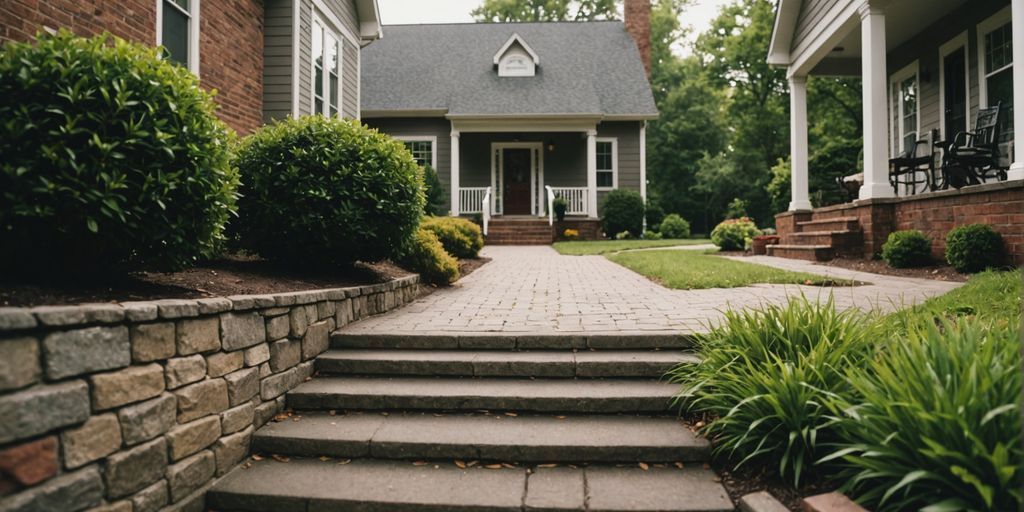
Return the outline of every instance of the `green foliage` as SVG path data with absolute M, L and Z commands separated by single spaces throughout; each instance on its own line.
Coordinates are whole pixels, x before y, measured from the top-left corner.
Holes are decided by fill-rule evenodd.
M 648 199 L 648 200 L 645 206 L 645 219 L 647 228 L 654 231 L 659 231 L 661 223 L 666 215 L 664 211 L 657 202 Z
M 424 214 L 439 216 L 448 214 L 450 204 L 447 195 L 435 169 L 429 165 L 423 166 L 423 174 L 425 198 L 425 207 Z
M 929 264 L 931 260 L 931 240 L 920 231 L 916 230 L 905 230 L 891 233 L 882 247 L 882 258 L 890 267 L 899 268 L 917 267 Z
M 691 410 L 709 414 L 715 418 L 704 429 L 704 433 L 715 440 L 713 449 L 738 467 L 745 464 L 766 465 L 797 486 L 818 461 L 828 453 L 827 443 L 835 441 L 830 412 L 824 405 L 828 397 L 848 395 L 849 387 L 845 374 L 846 368 L 860 368 L 870 355 L 877 332 L 871 320 L 854 309 L 837 313 L 831 300 L 823 304 L 800 297 L 783 306 L 767 306 L 759 310 L 727 311 L 722 324 L 697 339 L 703 358 L 697 365 L 682 364 L 670 372 L 671 379 L 683 386 L 677 399 Z
M 484 247 L 484 239 L 481 228 L 476 224 L 466 219 L 451 217 L 425 217 L 421 223 L 421 227 L 434 233 L 440 241 L 446 252 L 457 258 L 477 258 L 480 250 Z
M 6 271 L 40 270 L 81 274 L 124 266 L 174 270 L 216 253 L 223 241 L 223 226 L 235 208 L 238 174 L 230 165 L 231 132 L 215 115 L 216 104 L 190 72 L 159 57 L 157 50 L 104 35 L 85 39 L 63 30 L 54 35 L 40 34 L 35 44 L 8 42 L 0 50 L 0 247 L 0 263 Z
M 411 242 L 401 259 L 402 263 L 411 270 L 420 274 L 427 283 L 438 285 L 447 285 L 455 282 L 459 277 L 458 262 L 453 256 L 446 252 L 441 242 L 432 230 L 421 228 L 414 233 Z
M 402 144 L 355 121 L 317 115 L 282 121 L 262 128 L 244 140 L 238 153 L 238 163 L 243 179 L 240 215 L 236 225 L 241 245 L 269 259 L 294 264 L 334 265 L 350 263 L 357 260 L 372 261 L 396 255 L 407 245 L 418 227 L 425 201 L 421 171 Z
M 553 210 L 557 220 L 561 221 L 564 220 L 569 204 L 565 198 L 558 196 L 553 200 L 552 205 Z
M 726 219 L 736 219 L 744 217 L 747 217 L 747 201 L 739 198 L 734 198 L 728 205 L 726 211 Z
M 573 2 L 566 0 L 483 0 L 482 4 L 470 12 L 476 21 L 501 23 L 516 22 L 584 21 L 605 20 L 613 20 L 618 18 L 615 0 L 580 0 Z
M 761 234 L 761 233 L 751 219 L 743 217 L 736 219 L 730 219 L 723 221 L 716 226 L 711 234 L 711 241 L 722 250 L 743 250 L 752 238 Z
M 945 257 L 948 263 L 961 273 L 972 273 L 1002 265 L 1005 261 L 1005 248 L 1001 235 L 988 225 L 984 224 L 973 224 L 956 227 L 947 233 Z
M 644 202 L 638 191 L 624 189 L 616 189 L 609 192 L 604 198 L 601 209 L 603 214 L 602 223 L 603 231 L 607 234 L 618 234 L 626 230 L 632 233 L 642 233 L 643 229 L 644 209 Z
M 642 233 L 641 239 L 646 240 L 661 240 L 664 236 L 660 233 L 655 231 L 647 230 Z
M 670 214 L 663 219 L 660 228 L 660 232 L 665 238 L 674 239 L 684 239 L 690 237 L 690 223 L 677 214 Z
M 633 234 L 630 231 L 626 230 L 627 231 L 622 231 L 617 233 L 614 238 L 616 240 L 629 240 L 634 238 Z
M 1020 401 L 1021 385 L 1019 318 L 996 330 L 984 321 L 926 322 L 911 331 L 907 337 L 887 346 L 883 355 L 870 361 L 867 367 L 851 366 L 848 372 L 856 400 L 840 394 L 831 404 L 840 419 L 835 427 L 840 443 L 830 459 L 841 459 L 846 466 L 839 478 L 860 503 L 876 511 L 928 510 L 1019 510 L 1024 497 L 1021 491 L 1024 480 Z

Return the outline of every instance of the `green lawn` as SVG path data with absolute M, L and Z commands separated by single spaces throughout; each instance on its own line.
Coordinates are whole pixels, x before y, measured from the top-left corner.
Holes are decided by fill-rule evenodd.
M 681 289 L 730 288 L 760 283 L 785 284 L 835 285 L 852 285 L 851 281 L 839 281 L 812 274 L 787 271 L 757 264 L 736 261 L 698 251 L 663 250 L 659 251 L 625 252 L 605 256 L 611 260 L 649 278 L 669 288 Z
M 590 241 L 563 241 L 552 244 L 555 250 L 564 255 L 592 255 L 607 254 L 625 250 L 685 245 L 704 244 L 712 243 L 707 239 L 665 239 L 661 240 L 612 240 Z
M 1019 323 L 1021 319 L 1022 294 L 1022 275 L 1020 269 L 1011 271 L 987 271 L 975 275 L 963 286 L 941 296 L 930 299 L 919 305 L 893 314 L 893 319 L 898 325 L 902 320 L 919 321 L 933 321 L 937 317 L 950 318 L 973 316 L 998 323 L 1007 322 Z

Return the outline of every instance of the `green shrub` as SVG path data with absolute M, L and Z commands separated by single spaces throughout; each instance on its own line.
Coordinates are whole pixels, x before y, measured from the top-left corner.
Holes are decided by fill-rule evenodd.
M 627 231 L 631 233 L 642 233 L 644 216 L 644 201 L 638 192 L 625 189 L 617 189 L 611 191 L 604 197 L 602 205 L 602 226 L 604 233 L 609 235 Z
M 1001 235 L 986 224 L 973 224 L 956 227 L 947 234 L 945 255 L 948 263 L 961 273 L 971 273 L 1002 265 L 1005 260 L 1005 248 Z
M 891 233 L 882 247 L 882 258 L 890 267 L 899 268 L 917 267 L 927 265 L 931 260 L 931 240 L 920 231 L 916 230 L 906 230 Z
M 727 205 L 726 218 L 729 219 L 736 219 L 748 217 L 747 211 L 748 207 L 747 201 L 739 198 L 735 198 Z
M 82 275 L 119 266 L 178 269 L 217 252 L 223 240 L 223 226 L 235 208 L 238 173 L 230 166 L 231 131 L 215 117 L 216 104 L 190 72 L 159 57 L 157 50 L 104 35 L 85 39 L 62 30 L 55 35 L 40 34 L 35 44 L 7 42 L 0 50 L 0 248 L 0 266 L 9 271 L 42 270 Z
M 447 253 L 436 235 L 431 231 L 425 228 L 421 228 L 415 232 L 411 243 L 402 258 L 402 262 L 411 270 L 420 274 L 425 281 L 432 284 L 445 285 L 455 282 L 459 277 L 458 262 L 454 257 Z
M 644 231 L 641 238 L 645 240 L 659 240 L 663 238 L 662 234 L 654 231 L 646 230 L 648 231 Z
M 484 240 L 481 228 L 470 220 L 451 217 L 426 217 L 421 223 L 421 227 L 431 231 L 436 235 L 448 253 L 457 258 L 476 258 L 484 245 Z
M 677 214 L 670 214 L 662 220 L 660 227 L 660 233 L 664 238 L 673 239 L 684 239 L 690 237 L 690 223 Z
M 955 324 L 927 322 L 890 346 L 866 367 L 851 367 L 848 374 L 858 400 L 836 400 L 831 405 L 840 419 L 836 427 L 842 441 L 830 459 L 842 460 L 846 469 L 839 474 L 852 496 L 872 510 L 1019 510 L 1022 500 L 1024 450 L 1021 446 L 1021 389 L 1019 317 L 995 330 L 985 321 L 961 320 Z
M 420 169 L 402 144 L 355 121 L 316 115 L 282 121 L 262 128 L 244 140 L 239 151 L 238 164 L 244 179 L 237 230 L 242 246 L 269 259 L 296 264 L 332 265 L 350 263 L 357 260 L 374 261 L 394 255 L 402 250 L 418 227 L 425 202 Z
M 772 466 L 786 479 L 798 484 L 818 459 L 826 455 L 826 444 L 834 440 L 830 425 L 830 412 L 823 403 L 828 396 L 847 393 L 848 387 L 844 372 L 847 367 L 860 368 L 875 338 L 873 321 L 852 309 L 837 313 L 831 300 L 822 304 L 799 297 L 785 306 L 768 306 L 758 310 L 735 310 L 726 312 L 723 322 L 709 333 L 697 338 L 703 359 L 696 365 L 683 364 L 670 371 L 671 380 L 683 385 L 677 399 L 689 409 L 708 414 L 715 418 L 704 427 L 704 433 L 714 440 L 714 450 L 738 467 L 747 464 Z
M 552 208 L 556 218 L 560 221 L 564 220 L 569 204 L 565 198 L 558 196 L 552 202 Z
M 718 224 L 711 233 L 711 241 L 722 250 L 743 250 L 752 238 L 761 234 L 752 220 L 746 217 L 742 217 L 737 219 L 728 219 Z
M 436 171 L 432 166 L 428 165 L 423 167 L 425 202 L 424 214 L 437 216 L 446 215 L 449 211 L 450 206 L 447 195 Z
M 618 233 L 614 236 L 615 240 L 628 240 L 633 238 L 633 234 L 628 231 L 623 231 Z
M 665 217 L 665 213 L 662 207 L 656 202 L 649 199 L 647 202 L 645 209 L 645 216 L 647 228 L 653 231 L 659 231 L 661 223 Z

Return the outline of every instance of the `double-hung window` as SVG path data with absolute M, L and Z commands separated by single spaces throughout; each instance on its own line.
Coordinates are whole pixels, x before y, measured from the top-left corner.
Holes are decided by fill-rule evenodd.
M 314 114 L 319 113 L 331 116 L 339 115 L 341 100 L 341 55 L 340 48 L 341 40 L 337 33 L 318 17 L 314 17 L 312 27 L 312 57 L 313 61 L 312 110 Z
M 157 0 L 157 44 L 163 46 L 166 58 L 185 66 L 194 73 L 198 75 L 199 67 L 199 8 L 200 0 Z
M 598 138 L 596 141 L 596 153 L 597 185 L 598 189 L 610 189 L 617 188 L 618 175 L 617 162 L 617 138 Z
M 1012 29 L 1010 19 L 1010 6 L 978 25 L 979 42 L 982 107 L 1000 105 L 999 123 L 1000 121 L 999 143 L 1007 143 L 1013 140 L 1014 125 L 1013 108 L 1013 78 Z M 1008 153 L 1004 157 L 1011 157 Z
M 436 169 L 435 151 L 436 141 L 436 137 L 397 136 L 396 139 L 401 141 L 412 154 L 415 161 L 422 167 L 429 166 Z
M 918 68 L 919 63 L 915 62 L 893 75 L 890 79 L 892 115 L 894 126 L 892 132 L 894 136 L 892 151 L 893 157 L 906 151 L 915 149 L 915 143 L 919 139 Z

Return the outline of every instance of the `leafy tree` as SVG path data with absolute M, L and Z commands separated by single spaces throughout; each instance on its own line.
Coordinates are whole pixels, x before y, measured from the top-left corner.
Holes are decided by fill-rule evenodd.
M 483 0 L 482 4 L 470 13 L 479 22 L 533 22 L 556 21 L 586 21 L 619 19 L 615 0 Z

